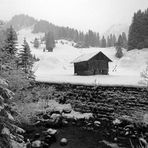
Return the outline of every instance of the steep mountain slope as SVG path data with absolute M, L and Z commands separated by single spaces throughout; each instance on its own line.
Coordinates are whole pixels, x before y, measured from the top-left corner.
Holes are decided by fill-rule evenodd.
M 29 27 L 37 23 L 37 19 L 36 21 L 33 17 L 27 16 L 29 15 L 19 14 L 21 15 L 16 15 L 13 17 L 12 18 L 6 25 L 6 27 L 8 27 L 12 25 L 13 26 L 15 30 L 19 31 L 19 30 L 24 28 Z
M 28 27 L 32 27 L 32 33 L 48 33 L 49 31 L 53 33 L 55 40 L 64 39 L 71 41 L 71 40 L 76 42 L 78 45 L 76 46 L 83 47 L 99 47 L 103 44 L 99 40 L 99 34 L 98 32 L 94 32 L 91 30 L 90 30 L 85 33 L 73 28 L 58 26 L 55 25 L 45 20 L 39 20 L 39 21 L 27 15 L 21 14 L 22 15 L 17 15 L 12 18 L 6 25 L 6 27 L 10 26 L 11 24 L 14 28 L 14 29 L 18 31 L 24 28 Z M 128 34 L 128 27 L 127 25 L 117 24 L 119 25 L 114 25 L 109 28 L 104 35 L 107 39 L 107 36 L 111 34 L 115 34 L 117 36 L 123 32 L 126 32 L 124 33 Z
M 111 34 L 115 34 L 117 38 L 122 32 L 123 32 L 127 33 L 125 34 L 128 35 L 129 27 L 128 25 L 124 24 L 114 24 L 116 25 L 112 25 L 104 34 L 106 36 L 110 35 Z

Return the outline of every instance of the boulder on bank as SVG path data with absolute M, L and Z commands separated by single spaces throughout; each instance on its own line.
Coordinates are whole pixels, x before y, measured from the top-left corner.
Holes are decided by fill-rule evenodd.
M 42 143 L 41 142 L 40 140 L 35 140 L 36 141 L 33 141 L 31 146 L 33 147 L 31 148 L 40 148 Z
M 49 128 L 46 132 L 50 135 L 53 136 L 57 134 L 57 130 Z
M 60 113 L 59 114 L 63 112 L 68 113 L 70 113 L 72 109 L 72 108 L 71 104 L 60 104 L 54 100 L 50 100 L 48 103 L 48 109 L 47 107 L 46 112 L 56 113 Z
M 26 147 L 25 143 L 19 143 L 13 140 L 11 140 L 11 144 L 12 148 L 26 148 Z
M 67 145 L 68 144 L 68 140 L 66 138 L 62 138 L 60 141 L 60 145 L 63 146 Z
M 55 127 L 63 125 L 67 125 L 69 121 L 67 120 L 90 120 L 88 119 L 93 118 L 93 113 L 83 113 L 72 110 L 72 106 L 69 104 L 60 104 L 54 100 L 50 100 L 48 103 L 48 107 L 45 113 L 45 110 L 43 111 L 44 113 L 41 113 L 37 115 L 37 120 L 36 125 L 46 125 L 51 127 Z
M 77 112 L 72 110 L 71 113 L 67 114 L 63 113 L 62 116 L 64 118 L 69 119 L 73 119 L 77 120 L 81 119 L 90 120 L 88 119 L 93 118 L 93 114 L 91 113 L 83 113 Z
M 102 124 L 101 123 L 100 121 L 94 121 L 94 126 L 98 127 Z

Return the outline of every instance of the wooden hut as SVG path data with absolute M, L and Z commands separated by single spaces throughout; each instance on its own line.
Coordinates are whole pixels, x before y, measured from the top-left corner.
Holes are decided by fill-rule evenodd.
M 97 74 L 104 75 L 108 75 L 109 68 L 109 64 L 107 63 L 112 62 L 111 59 L 110 59 L 105 55 L 101 52 L 98 53 L 93 53 L 82 55 L 74 60 L 73 62 L 74 64 L 74 74 L 77 75 L 99 75 Z

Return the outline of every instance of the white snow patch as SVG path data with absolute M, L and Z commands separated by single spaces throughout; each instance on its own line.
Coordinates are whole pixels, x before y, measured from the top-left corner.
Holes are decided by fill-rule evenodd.
M 78 120 L 76 119 L 89 119 L 93 117 L 93 114 L 91 113 L 83 113 L 77 112 L 73 110 L 72 110 L 70 114 L 65 114 L 61 115 L 65 118 Z
M 140 74 L 144 69 L 148 60 L 148 49 L 138 50 L 134 50 L 130 51 L 124 50 L 124 56 L 120 59 L 116 58 L 115 55 L 116 51 L 115 48 L 96 48 L 78 49 L 73 47 L 74 42 L 72 42 L 64 40 L 59 40 L 57 43 L 55 48 L 53 52 L 43 52 L 43 48 L 45 48 L 45 45 L 43 45 L 38 49 L 36 49 L 32 46 L 34 45 L 30 42 L 33 42 L 35 37 L 39 38 L 43 36 L 45 34 L 32 34 L 31 31 L 32 31 L 30 28 L 26 29 L 20 30 L 18 35 L 19 41 L 19 43 L 21 46 L 24 36 L 28 42 L 29 40 L 29 43 L 32 53 L 33 54 L 40 59 L 40 61 L 34 64 L 34 69 L 37 81 L 44 82 L 67 83 L 83 84 L 92 85 L 118 85 L 139 86 L 139 82 L 141 79 Z M 109 63 L 109 75 L 105 75 L 85 76 L 75 76 L 74 73 L 74 66 L 72 62 L 72 61 L 78 57 L 83 54 L 95 53 L 101 51 L 113 61 Z M 60 43 L 62 41 L 64 44 Z

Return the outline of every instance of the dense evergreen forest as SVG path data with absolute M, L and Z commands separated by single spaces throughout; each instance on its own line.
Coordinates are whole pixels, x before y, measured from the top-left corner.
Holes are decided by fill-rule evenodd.
M 135 12 L 130 26 L 129 32 L 127 37 L 125 32 L 120 32 L 122 33 L 118 36 L 113 35 L 115 34 L 111 34 L 107 36 L 101 36 L 99 32 L 94 32 L 96 31 L 89 30 L 85 33 L 76 29 L 68 27 L 64 27 L 55 25 L 45 20 L 37 20 L 32 17 L 23 14 L 19 15 L 15 15 L 10 21 L 5 24 L 4 23 L 2 20 L 0 24 L 5 26 L 4 28 L 10 27 L 12 25 L 15 30 L 17 31 L 23 28 L 33 26 L 33 33 L 37 33 L 41 32 L 46 34 L 46 37 L 49 32 L 50 32 L 55 40 L 61 39 L 65 39 L 71 41 L 73 41 L 77 43 L 74 47 L 80 48 L 97 47 L 101 47 L 103 48 L 116 46 L 120 41 L 121 47 L 125 48 L 129 50 L 136 49 L 148 48 L 148 9 L 144 11 L 138 10 L 140 11 Z M 0 42 L 3 42 L 2 36 L 6 36 L 5 35 L 4 31 L 1 31 L 0 34 L 1 40 Z
M 130 50 L 137 49 L 148 48 L 148 9 L 143 12 L 140 10 L 134 14 L 131 26 L 130 26 L 128 38 L 128 49 Z
M 77 43 L 76 46 L 78 48 L 99 47 L 103 47 L 102 48 L 115 46 L 116 43 L 118 39 L 118 37 L 114 35 L 116 34 L 111 34 L 106 37 L 105 36 L 101 36 L 99 32 L 94 32 L 96 31 L 89 30 L 85 33 L 76 29 L 68 27 L 65 27 L 57 26 L 45 20 L 36 20 L 32 17 L 25 15 L 21 14 L 23 15 L 17 15 L 12 18 L 7 24 L 6 26 L 8 26 L 12 25 L 15 29 L 15 30 L 19 30 L 25 27 L 34 26 L 32 32 L 34 33 L 38 33 L 40 32 L 48 34 L 49 32 L 54 35 L 53 36 L 55 40 L 61 39 L 65 39 L 71 41 L 73 41 Z M 123 38 L 123 42 L 126 43 L 127 41 L 127 39 L 126 34 L 121 32 L 121 34 Z

